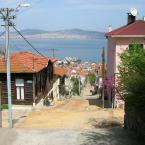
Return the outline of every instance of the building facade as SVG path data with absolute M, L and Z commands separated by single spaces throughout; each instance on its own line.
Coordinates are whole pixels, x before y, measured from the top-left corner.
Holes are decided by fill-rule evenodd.
M 116 87 L 117 83 L 117 76 L 119 75 L 119 71 L 118 67 L 120 63 L 120 55 L 123 51 L 124 50 L 131 47 L 132 44 L 135 43 L 139 44 L 141 47 L 145 48 L 145 21 L 143 20 L 137 20 L 133 19 L 135 20 L 131 22 L 124 26 L 110 32 L 106 33 L 106 37 L 108 41 L 107 60 L 107 79 L 112 81 L 109 81 L 113 83 L 114 83 L 115 88 L 118 88 Z M 117 89 L 115 90 L 115 94 L 116 95 L 112 96 L 114 92 L 112 92 L 113 85 L 109 85 L 107 90 L 109 99 L 110 105 L 115 106 L 119 106 L 117 105 L 123 103 L 122 98 L 120 94 Z M 114 79 L 114 82 L 113 81 Z
M 118 68 L 119 63 L 120 65 L 120 58 L 119 54 L 121 54 L 124 49 L 129 48 L 130 44 L 135 43 L 140 43 L 145 49 L 145 21 L 143 20 L 136 20 L 136 21 L 130 24 L 128 24 L 122 27 L 112 31 L 108 33 L 106 33 L 106 35 L 108 42 L 108 48 L 107 57 L 108 55 L 107 64 L 107 77 L 115 76 L 113 75 L 119 73 Z
M 53 61 L 55 60 L 50 60 L 49 58 L 43 57 L 39 55 L 34 54 L 30 52 L 17 52 L 12 54 L 11 55 L 10 59 L 11 63 L 11 88 L 12 100 L 12 104 L 25 105 L 35 105 L 40 99 L 44 97 L 52 86 L 53 78 Z M 7 95 L 7 87 L 6 68 L 6 62 L 4 57 L 1 57 L 0 62 L 0 89 L 1 90 L 0 95 L 1 100 L 2 104 L 7 104 L 8 100 Z

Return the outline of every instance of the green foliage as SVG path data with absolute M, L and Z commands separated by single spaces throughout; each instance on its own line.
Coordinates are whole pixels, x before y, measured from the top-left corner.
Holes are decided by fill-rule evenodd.
M 50 106 L 50 102 L 48 96 L 46 96 L 44 100 L 43 105 L 48 106 Z
M 93 73 L 89 73 L 88 75 L 88 79 L 91 85 L 94 85 L 96 82 L 96 75 Z
M 128 109 L 129 109 L 138 113 L 139 112 L 144 112 L 145 110 L 145 49 L 144 49 L 140 47 L 141 45 L 136 43 L 134 44 L 132 44 L 130 48 L 126 49 L 120 56 L 121 60 L 121 63 L 119 67 L 120 75 L 120 79 L 122 87 L 122 92 L 124 92 L 125 101 Z
M 2 104 L 2 109 L 8 109 L 8 104 Z
M 79 79 L 74 77 L 71 78 L 72 84 L 73 88 L 72 86 L 72 91 L 73 95 L 79 95 Z

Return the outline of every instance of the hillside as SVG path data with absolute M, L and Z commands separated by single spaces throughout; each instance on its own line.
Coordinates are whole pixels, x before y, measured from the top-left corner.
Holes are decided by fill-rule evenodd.
M 63 30 L 55 31 L 48 31 L 36 29 L 26 29 L 24 30 L 19 31 L 27 38 L 32 39 L 69 39 L 84 40 L 99 39 L 103 39 L 105 34 L 106 33 L 94 31 L 89 31 L 78 29 Z M 17 33 L 13 32 L 12 34 L 11 32 L 11 37 L 14 38 L 19 38 L 17 39 L 21 38 Z

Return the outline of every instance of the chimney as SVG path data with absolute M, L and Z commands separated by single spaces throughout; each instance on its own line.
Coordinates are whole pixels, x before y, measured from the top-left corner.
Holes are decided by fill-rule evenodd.
M 134 16 L 130 13 L 128 13 L 128 25 L 135 22 L 136 20 L 136 16 Z
M 108 32 L 111 32 L 112 31 L 112 27 L 113 26 L 109 25 L 108 30 Z

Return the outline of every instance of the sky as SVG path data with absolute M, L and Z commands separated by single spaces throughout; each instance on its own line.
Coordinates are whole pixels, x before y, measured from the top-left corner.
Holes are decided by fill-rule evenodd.
M 121 26 L 126 24 L 127 22 L 127 12 L 131 11 L 129 9 L 133 7 L 137 8 L 138 12 L 137 19 L 142 19 L 145 14 L 145 0 L 0 0 L 0 8 L 8 7 L 11 8 L 16 8 L 18 4 L 22 3 L 23 2 L 30 3 L 32 7 L 28 8 L 21 8 L 17 14 L 17 20 L 15 21 L 16 25 L 19 30 L 26 29 L 39 29 L 51 31 L 67 29 L 79 28 L 80 29 L 98 31 L 104 32 L 108 30 L 108 25 L 112 25 L 113 30 L 114 29 Z M 0 24 L 1 26 L 2 22 L 0 19 Z M 2 27 L 0 27 L 0 32 L 2 29 Z

